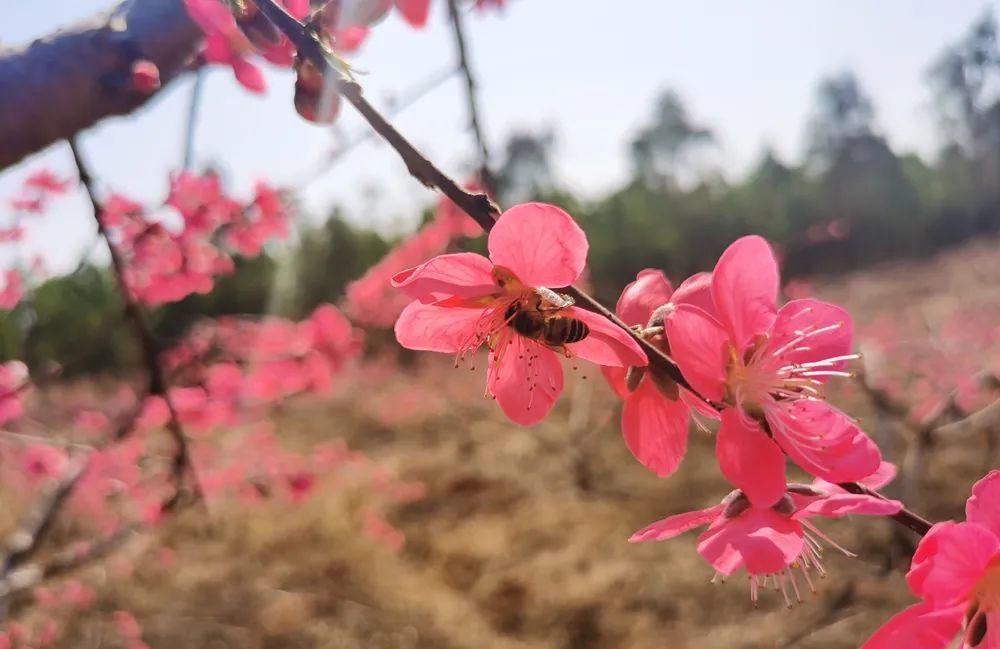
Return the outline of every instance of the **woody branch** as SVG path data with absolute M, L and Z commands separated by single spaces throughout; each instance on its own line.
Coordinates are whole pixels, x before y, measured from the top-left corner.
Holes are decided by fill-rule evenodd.
M 260 11 L 291 40 L 301 56 L 305 57 L 330 77 L 338 81 L 341 93 L 361 114 L 373 129 L 388 142 L 402 159 L 411 175 L 429 188 L 437 188 L 479 224 L 486 233 L 490 231 L 501 212 L 498 206 L 483 194 L 475 194 L 464 190 L 423 155 L 370 104 L 364 96 L 362 87 L 355 81 L 346 77 L 342 71 L 330 61 L 330 53 L 319 39 L 299 21 L 273 0 L 253 0 Z M 627 332 L 641 347 L 646 354 L 652 368 L 693 393 L 698 394 L 684 377 L 677 366 L 667 355 L 625 324 L 609 309 L 581 290 L 571 286 L 560 289 L 575 300 L 577 305 L 599 314 Z M 891 517 L 902 525 L 922 536 L 931 529 L 931 522 L 906 508 Z M 881 496 L 860 483 L 840 483 L 844 489 L 854 493 Z
M 13 165 L 28 155 L 75 134 L 108 116 L 129 114 L 155 95 L 134 91 L 129 82 L 130 67 L 137 58 L 145 59 L 156 65 L 164 83 L 185 71 L 203 36 L 189 18 L 182 0 L 128 0 L 112 10 L 18 48 L 0 50 L 0 123 L 0 169 Z

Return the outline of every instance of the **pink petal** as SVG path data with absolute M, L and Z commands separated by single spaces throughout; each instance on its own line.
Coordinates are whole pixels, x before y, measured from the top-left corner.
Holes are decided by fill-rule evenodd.
M 391 278 L 392 286 L 401 289 L 410 297 L 426 303 L 436 302 L 454 296 L 468 298 L 475 298 L 489 295 L 497 291 L 498 287 L 492 275 L 493 265 L 486 257 L 473 253 L 458 253 L 437 256 L 418 266 L 399 272 Z
M 689 305 L 679 305 L 673 315 L 666 321 L 665 325 L 672 356 L 677 363 L 682 373 L 696 391 L 706 398 L 715 401 L 722 401 L 727 374 L 729 339 L 721 325 L 705 311 Z
M 883 488 L 894 480 L 898 471 L 896 465 L 887 461 L 882 461 L 876 471 L 869 476 L 858 481 L 863 485 L 875 491 Z
M 369 35 L 370 30 L 366 27 L 354 26 L 350 26 L 343 29 L 336 30 L 334 34 L 334 44 L 335 48 L 338 52 L 349 53 L 353 53 L 357 51 Z
M 408 349 L 449 353 L 456 353 L 470 346 L 476 330 L 476 326 L 483 313 L 483 309 L 467 308 L 451 308 L 424 304 L 417 301 L 410 303 L 402 312 L 395 325 L 396 338 L 400 345 Z
M 720 515 L 723 509 L 721 504 L 707 509 L 674 515 L 656 522 L 634 533 L 629 539 L 629 543 L 669 540 L 683 533 L 711 523 L 716 517 Z
M 623 322 L 630 325 L 646 325 L 655 309 L 670 302 L 673 291 L 671 284 L 662 271 L 654 269 L 646 269 L 639 272 L 635 281 L 627 285 L 623 291 L 616 305 L 616 313 Z
M 429 13 L 430 0 L 396 0 L 396 5 L 400 12 L 408 23 L 414 27 L 422 27 L 426 24 Z
M 819 361 L 850 354 L 852 350 L 853 340 L 853 324 L 849 313 L 839 306 L 813 299 L 802 299 L 789 302 L 778 311 L 769 343 L 769 349 L 774 350 L 791 347 L 778 356 L 783 364 Z M 843 370 L 847 361 L 841 361 L 833 364 L 817 367 L 816 370 Z M 809 331 L 815 331 L 837 325 L 835 329 L 807 337 Z M 796 339 L 803 339 L 799 344 L 789 344 Z M 792 351 L 799 347 L 808 348 L 801 351 Z M 816 379 L 823 380 L 821 375 Z
M 991 529 L 1000 538 L 1000 471 L 993 470 L 975 484 L 972 489 L 972 494 L 966 504 L 966 519 L 970 522 L 978 523 Z
M 911 568 L 906 577 L 911 590 L 926 601 L 938 607 L 950 606 L 962 602 L 981 577 L 986 569 L 1000 554 L 1000 540 L 991 530 L 976 523 L 955 523 L 950 521 L 935 525 L 921 541 L 911 563 Z
M 284 4 L 288 12 L 297 19 L 302 20 L 309 14 L 310 8 L 310 0 L 285 0 Z
M 240 57 L 232 57 L 231 64 L 235 76 L 238 81 L 243 87 L 252 92 L 260 94 L 266 92 L 266 82 L 259 67 L 248 60 Z
M 684 388 L 680 388 L 680 397 L 688 406 L 692 410 L 703 417 L 717 421 L 720 419 L 719 411 L 699 397 L 695 395 L 690 391 Z
M 694 275 L 684 280 L 674 293 L 671 300 L 675 304 L 688 304 L 700 308 L 714 317 L 716 313 L 711 291 L 712 277 L 711 273 L 702 272 Z
M 898 513 L 903 507 L 902 503 L 872 496 L 840 493 L 814 500 L 796 513 L 796 517 L 816 515 L 835 518 L 851 514 L 881 516 L 888 516 Z
M 514 422 L 523 425 L 531 425 L 539 422 L 549 413 L 563 389 L 563 372 L 557 355 L 551 350 L 518 335 L 512 335 L 510 344 L 503 348 L 503 357 L 499 363 L 494 361 L 494 354 L 490 355 L 488 375 L 488 388 L 506 415 Z
M 803 531 L 799 523 L 768 508 L 752 507 L 733 519 L 721 519 L 699 537 L 698 553 L 719 572 L 728 576 L 744 565 L 750 574 L 761 575 L 781 572 L 798 559 L 802 552 L 804 544 Z
M 905 609 L 893 617 L 873 634 L 861 649 L 943 649 L 949 647 L 963 627 L 964 606 L 937 609 L 927 603 L 922 602 Z
M 511 207 L 500 216 L 488 237 L 489 256 L 494 264 L 504 267 L 512 272 L 527 286 L 556 288 L 570 285 L 578 279 L 584 269 L 588 248 L 586 236 L 570 215 L 555 206 L 539 203 L 528 203 Z
M 573 355 L 602 366 L 637 367 L 645 366 L 649 363 L 645 354 L 634 339 L 620 327 L 600 315 L 581 308 L 572 307 L 566 310 L 569 315 L 584 322 L 590 329 L 588 336 L 579 342 L 567 344 L 567 347 Z
M 760 236 L 748 236 L 739 239 L 728 247 L 719 260 L 713 273 L 712 293 L 719 320 L 731 335 L 737 348 L 742 350 L 754 337 L 768 332 L 776 316 L 776 302 L 779 286 L 778 268 L 770 245 Z
M 729 481 L 742 490 L 753 504 L 760 507 L 769 507 L 782 498 L 786 488 L 784 456 L 777 444 L 762 431 L 758 424 L 736 408 L 726 408 L 721 414 L 721 425 L 717 435 L 716 451 L 722 473 Z
M 638 461 L 661 477 L 666 477 L 676 470 L 686 451 L 688 435 L 689 409 L 682 401 L 672 401 L 661 394 L 652 380 L 647 379 L 642 381 L 637 390 L 626 397 L 622 415 L 622 429 L 627 446 Z
M 812 475 L 834 483 L 861 480 L 873 474 L 880 467 L 881 455 L 877 446 L 849 417 L 826 402 L 802 399 L 789 404 L 765 403 L 765 414 L 775 440 L 794 462 Z

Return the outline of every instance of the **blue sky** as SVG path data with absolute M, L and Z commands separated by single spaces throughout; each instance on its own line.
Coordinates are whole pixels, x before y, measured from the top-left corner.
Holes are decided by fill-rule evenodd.
M 628 171 L 624 142 L 645 121 L 657 92 L 671 86 L 683 95 L 695 120 L 716 130 L 725 172 L 742 173 L 768 145 L 794 160 L 801 152 L 804 125 L 810 113 L 817 81 L 824 75 L 851 67 L 875 100 L 879 125 L 897 148 L 932 154 L 937 144 L 926 73 L 928 62 L 963 32 L 986 9 L 1000 4 L 983 0 L 767 0 L 702 0 L 695 2 L 653 0 L 511 0 L 505 13 L 472 13 L 467 20 L 472 59 L 480 81 L 486 128 L 496 153 L 512 129 L 553 127 L 557 133 L 556 163 L 559 181 L 587 196 L 597 196 L 621 182 Z M 257 178 L 297 187 L 337 141 L 332 131 L 302 122 L 292 108 L 292 77 L 287 71 L 268 70 L 270 90 L 265 98 L 248 95 L 221 69 L 209 74 L 196 148 L 198 161 L 222 166 L 237 192 L 246 192 Z M 108 120 L 86 134 L 82 144 L 98 178 L 106 185 L 148 202 L 163 200 L 168 172 L 179 167 L 190 80 L 173 83 L 154 103 L 130 117 Z M 300 193 L 310 219 L 320 219 L 334 203 L 345 205 L 352 219 L 391 231 L 409 227 L 421 207 L 435 198 L 408 177 L 395 155 L 379 142 L 358 148 Z M 449 66 L 455 58 L 442 1 L 436 0 L 428 29 L 415 31 L 393 17 L 379 25 L 354 63 L 370 98 L 378 105 Z M 401 131 L 450 173 L 462 175 L 472 156 L 461 83 L 454 77 L 394 120 Z M 86 200 L 78 196 L 60 202 L 45 220 L 34 225 L 20 255 L 44 252 L 54 271 L 73 267 L 93 234 Z M 0 28 L 0 43 L 22 43 L 115 4 L 106 0 L 32 0 L 8 8 Z M 68 175 L 73 169 L 64 145 L 57 145 L 0 175 L 0 197 L 12 196 L 27 171 L 45 165 Z M 364 123 L 347 107 L 337 127 L 350 138 L 364 131 Z

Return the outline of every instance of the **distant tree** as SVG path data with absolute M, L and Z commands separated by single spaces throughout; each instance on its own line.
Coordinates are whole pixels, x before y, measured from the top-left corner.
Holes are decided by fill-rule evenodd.
M 540 132 L 520 131 L 514 133 L 508 138 L 505 148 L 505 158 L 497 174 L 498 190 L 503 204 L 513 204 L 535 199 L 554 190 L 554 180 L 551 164 L 551 155 L 555 142 L 555 135 L 552 129 Z
M 961 232 L 1000 228 L 1000 41 L 995 17 L 989 10 L 979 18 L 959 42 L 947 48 L 935 61 L 928 72 L 935 93 L 937 111 L 948 140 L 940 162 L 953 180 L 966 190 L 971 189 L 973 199 L 967 222 L 955 224 L 955 229 Z
M 827 168 L 855 142 L 862 142 L 874 136 L 875 111 L 871 99 L 863 89 L 853 72 L 845 71 L 821 81 L 818 87 L 816 109 L 807 126 L 807 160 L 820 168 Z
M 392 244 L 373 230 L 356 228 L 350 225 L 336 208 L 326 222 L 321 225 L 305 228 L 300 234 L 299 248 L 288 253 L 295 256 L 295 275 L 294 288 L 296 293 L 292 315 L 305 315 L 322 302 L 335 302 L 342 298 L 346 284 L 362 275 L 364 271 L 387 253 Z
M 693 123 L 679 94 L 669 89 L 658 96 L 650 123 L 638 131 L 630 143 L 630 152 L 636 179 L 650 186 L 673 182 L 685 165 L 691 161 L 689 155 L 716 140 L 710 129 Z

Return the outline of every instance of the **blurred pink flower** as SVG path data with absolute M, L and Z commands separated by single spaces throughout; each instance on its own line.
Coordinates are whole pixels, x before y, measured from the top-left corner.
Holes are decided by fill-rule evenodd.
M 910 589 L 923 601 L 904 610 L 891 619 L 866 642 L 862 649 L 896 649 L 902 647 L 917 649 L 944 649 L 951 646 L 959 635 L 962 649 L 1000 649 L 1000 471 L 992 471 L 973 486 L 972 493 L 966 504 L 966 523 L 945 522 L 934 525 L 929 533 L 923 537 L 912 560 L 907 579 Z
M 629 371 L 634 378 L 636 369 L 605 367 L 601 371 L 624 403 L 622 414 L 622 429 L 627 446 L 639 462 L 662 477 L 672 474 L 677 468 L 686 452 L 689 423 L 692 403 L 707 416 L 716 417 L 715 411 L 695 396 L 671 382 L 666 382 L 647 372 L 642 372 L 637 383 L 629 384 Z M 662 271 L 647 268 L 638 274 L 636 280 L 625 287 L 616 305 L 616 313 L 626 324 L 643 328 L 661 328 L 679 303 L 707 304 L 710 300 L 710 277 L 706 274 L 697 275 L 685 281 L 676 292 Z M 670 353 L 663 332 L 648 337 L 649 342 Z
M 23 297 L 24 291 L 22 277 L 19 271 L 11 269 L 4 272 L 3 277 L 4 282 L 3 287 L 0 291 L 0 309 L 10 310 L 17 306 Z
M 28 382 L 28 369 L 24 363 L 17 361 L 12 361 L 0 364 L 0 425 L 4 424 L 21 416 L 23 412 L 22 393 Z
M 710 286 L 715 314 L 689 304 L 679 304 L 665 325 L 672 355 L 695 390 L 704 397 L 724 406 L 717 438 L 717 453 L 723 474 L 754 503 L 765 508 L 781 500 L 785 490 L 785 453 L 810 474 L 834 482 L 855 481 L 876 471 L 881 458 L 878 448 L 858 427 L 854 421 L 822 399 L 821 389 L 828 376 L 850 376 L 843 369 L 847 361 L 858 357 L 852 353 L 852 324 L 849 314 L 838 306 L 812 299 L 795 300 L 778 309 L 776 303 L 779 279 L 777 265 L 769 245 L 761 237 L 749 236 L 735 241 L 722 255 L 713 272 Z
M 901 503 L 872 496 L 849 494 L 839 489 L 825 490 L 817 486 L 788 484 L 778 502 L 766 507 L 757 506 L 740 490 L 733 491 L 718 505 L 702 510 L 675 515 L 654 523 L 632 535 L 629 542 L 658 541 L 671 539 L 685 532 L 708 525 L 708 529 L 699 536 L 698 552 L 724 579 L 744 567 L 749 575 L 751 601 L 756 605 L 760 591 L 771 579 L 780 590 L 787 606 L 792 605 L 789 589 L 796 600 L 801 601 L 801 592 L 795 574 L 798 569 L 809 589 L 815 590 L 810 571 L 825 577 L 826 571 L 821 562 L 821 540 L 848 556 L 854 556 L 817 529 L 809 519 L 816 517 L 836 518 L 849 514 L 888 516 L 899 512 L 903 508 Z
M 600 315 L 578 308 L 544 304 L 538 289 L 567 286 L 575 282 L 584 268 L 588 246 L 584 233 L 567 213 L 552 205 L 532 203 L 515 206 L 500 215 L 488 238 L 489 258 L 472 253 L 445 254 L 394 276 L 392 284 L 416 300 L 405 308 L 394 327 L 399 344 L 410 349 L 457 354 L 459 361 L 485 345 L 488 349 L 487 394 L 494 396 L 509 419 L 523 425 L 535 424 L 548 414 L 563 388 L 563 371 L 556 351 L 568 357 L 578 357 L 602 365 L 625 367 L 646 365 L 647 360 L 636 342 L 624 331 Z M 585 324 L 589 333 L 580 340 L 553 347 L 517 333 L 512 323 L 519 309 L 531 309 L 544 307 Z
M 22 468 L 27 477 L 32 481 L 53 479 L 62 475 L 68 462 L 66 454 L 60 449 L 44 444 L 32 444 L 25 448 L 21 456 Z

